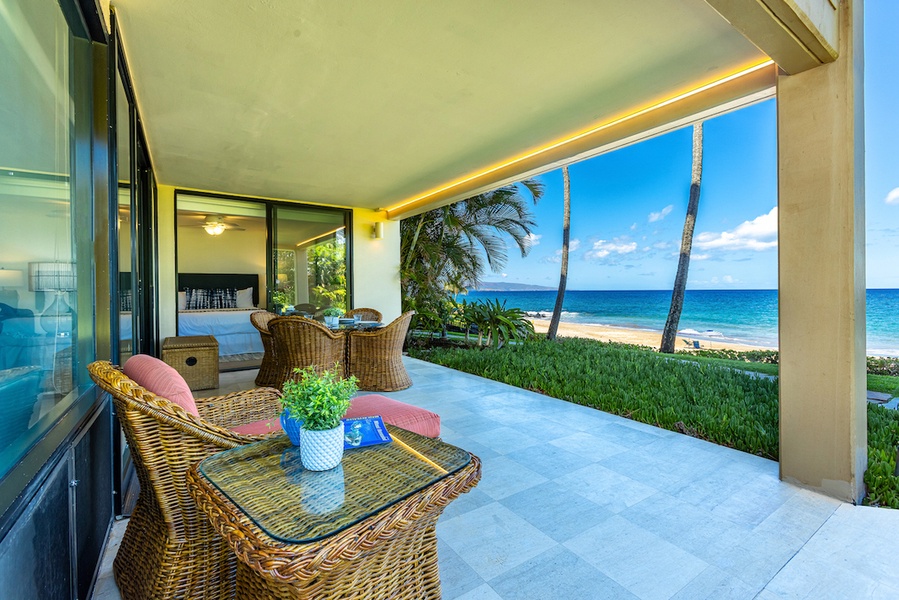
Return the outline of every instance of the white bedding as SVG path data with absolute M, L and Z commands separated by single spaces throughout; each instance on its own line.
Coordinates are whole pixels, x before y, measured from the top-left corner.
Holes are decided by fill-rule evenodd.
M 192 310 L 178 311 L 178 336 L 213 335 L 219 343 L 219 355 L 223 357 L 233 355 L 251 353 L 262 353 L 263 349 L 259 332 L 250 324 L 249 315 L 257 309 Z M 120 325 L 121 329 L 121 340 L 131 339 L 131 313 L 121 313 Z
M 249 353 L 263 353 L 263 347 L 259 333 L 250 322 L 249 315 L 257 309 L 198 310 L 178 311 L 178 336 L 214 335 L 219 344 L 219 356 L 225 356 Z

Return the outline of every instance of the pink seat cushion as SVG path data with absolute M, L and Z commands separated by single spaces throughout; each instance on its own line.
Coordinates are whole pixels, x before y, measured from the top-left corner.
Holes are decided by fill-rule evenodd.
M 422 408 L 407 404 L 381 395 L 372 394 L 354 398 L 349 409 L 346 414 L 347 418 L 370 416 L 380 415 L 386 423 L 414 432 L 427 437 L 435 438 L 440 436 L 440 418 L 437 414 Z
M 436 413 L 379 395 L 366 395 L 353 399 L 350 407 L 344 417 L 349 418 L 380 415 L 386 423 L 429 437 L 435 438 L 440 435 L 440 417 Z M 234 432 L 245 435 L 260 435 L 282 430 L 279 418 L 261 420 L 231 428 Z
M 148 355 L 137 354 L 129 358 L 123 366 L 125 375 L 152 393 L 167 399 L 178 405 L 186 411 L 199 418 L 199 414 L 191 390 L 181 375 L 172 367 L 161 360 Z
M 238 434 L 247 435 L 261 435 L 281 431 L 282 427 L 279 418 L 276 417 L 271 419 L 265 419 L 231 428 L 231 430 Z

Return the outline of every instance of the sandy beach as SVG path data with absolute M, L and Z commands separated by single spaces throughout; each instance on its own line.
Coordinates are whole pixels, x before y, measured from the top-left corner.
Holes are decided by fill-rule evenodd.
M 589 324 L 575 324 L 562 322 L 559 326 L 558 336 L 580 337 L 606 341 L 649 346 L 657 349 L 660 345 L 662 331 L 658 331 Z M 725 340 L 711 340 L 694 338 L 687 336 L 677 336 L 676 350 L 685 350 L 693 347 L 693 341 L 699 341 L 701 349 L 730 349 L 739 351 L 748 350 L 773 349 L 760 346 L 732 343 Z M 549 325 L 549 320 L 531 318 L 536 332 L 546 332 Z

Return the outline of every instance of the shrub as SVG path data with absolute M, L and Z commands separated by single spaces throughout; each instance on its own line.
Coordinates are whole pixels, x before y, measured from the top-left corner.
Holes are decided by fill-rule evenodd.
M 891 357 L 867 357 L 867 373 L 875 375 L 899 376 L 899 358 Z
M 869 404 L 867 408 L 868 424 L 868 466 L 864 479 L 867 489 L 866 504 L 899 508 L 899 477 L 895 476 L 896 462 L 896 447 L 899 442 L 899 412 L 887 409 L 882 406 Z
M 739 351 L 728 349 L 702 349 L 697 351 L 690 351 L 690 354 L 711 358 L 715 358 L 745 362 L 754 362 L 772 364 L 779 364 L 779 353 L 775 350 L 761 350 Z

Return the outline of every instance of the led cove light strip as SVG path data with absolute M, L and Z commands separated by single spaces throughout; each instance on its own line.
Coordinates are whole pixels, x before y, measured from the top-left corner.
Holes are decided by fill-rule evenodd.
M 690 97 L 750 74 L 774 64 L 770 59 L 720 79 L 690 90 L 660 102 L 581 132 L 502 163 L 490 168 L 483 170 L 422 195 L 385 209 L 388 212 L 393 212 L 474 180 L 575 141 L 673 104 Z

